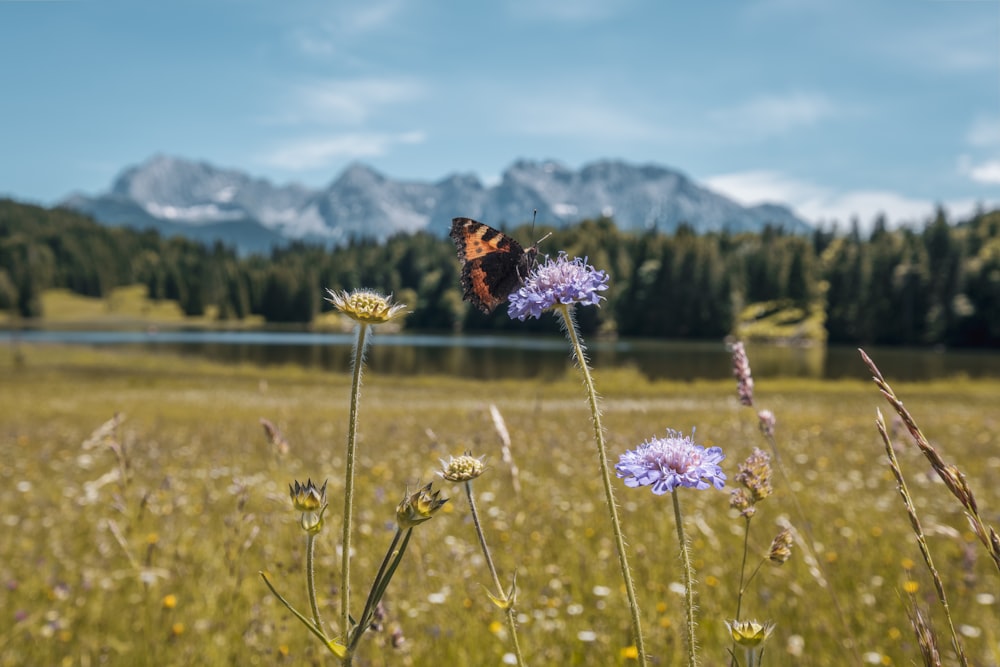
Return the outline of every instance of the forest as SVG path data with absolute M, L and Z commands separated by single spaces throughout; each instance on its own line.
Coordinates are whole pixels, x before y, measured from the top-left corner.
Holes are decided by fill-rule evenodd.
M 717 339 L 732 332 L 736 318 L 748 304 L 768 303 L 805 309 L 818 305 L 824 315 L 827 340 L 834 343 L 984 347 L 1000 345 L 1000 211 L 979 212 L 967 220 L 952 221 L 940 210 L 920 228 L 889 229 L 884 219 L 876 220 L 870 233 L 861 233 L 856 222 L 847 229 L 819 228 L 807 237 L 769 228 L 758 234 L 698 233 L 685 226 L 670 234 L 654 231 L 638 234 L 619 231 L 611 219 L 585 220 L 569 228 L 525 227 L 507 231 L 526 244 L 551 232 L 540 253 L 586 256 L 594 266 L 610 273 L 610 287 L 601 308 L 580 310 L 580 327 L 586 332 L 666 339 Z M 143 283 L 151 299 L 175 300 L 186 315 L 199 316 L 213 305 L 221 321 L 236 321 L 256 314 L 270 323 L 310 323 L 328 306 L 324 291 L 366 287 L 390 294 L 410 308 L 404 326 L 411 331 L 556 330 L 555 317 L 521 323 L 509 319 L 502 307 L 487 317 L 462 300 L 458 260 L 451 241 L 425 232 L 395 236 L 383 244 L 361 240 L 333 249 L 295 242 L 265 255 L 242 256 L 222 244 L 207 246 L 180 237 L 164 238 L 155 232 L 103 226 L 74 212 L 0 200 L 0 307 L 21 319 L 43 318 L 41 294 L 49 288 L 65 288 L 84 296 L 103 297 L 116 287 Z

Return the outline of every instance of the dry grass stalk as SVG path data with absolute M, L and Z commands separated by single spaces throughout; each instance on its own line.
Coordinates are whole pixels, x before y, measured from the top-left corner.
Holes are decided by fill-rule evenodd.
M 268 419 L 262 417 L 259 421 L 264 430 L 265 435 L 277 454 L 280 456 L 286 456 L 290 450 L 290 446 L 286 439 L 276 425 Z
M 885 447 L 891 470 L 897 482 L 897 487 L 905 507 L 923 559 L 932 577 L 937 594 L 947 619 L 954 648 L 962 665 L 967 667 L 968 661 L 956 630 L 942 580 L 931 556 L 924 532 L 894 451 L 881 410 L 877 409 L 876 425 Z M 936 662 L 930 661 L 931 649 L 934 656 L 937 656 L 936 643 L 932 642 L 925 647 L 930 632 L 930 639 L 934 639 L 929 627 L 923 622 L 919 628 L 917 621 L 922 621 L 919 610 L 914 610 L 918 618 L 910 617 L 926 664 L 940 664 L 939 658 Z
M 519 470 L 516 464 L 513 460 L 511 450 L 511 439 L 503 417 L 495 404 L 490 404 L 489 409 L 494 426 L 501 440 L 501 456 L 503 461 L 510 469 L 513 490 L 516 495 L 520 494 L 521 489 L 519 477 Z
M 965 509 L 973 531 L 989 553 L 995 565 L 1000 573 L 1000 537 L 994 528 L 985 524 L 980 516 L 976 500 L 961 471 L 955 465 L 945 463 L 938 451 L 931 445 L 922 433 L 911 415 L 886 381 L 873 361 L 863 350 L 859 349 L 863 360 L 873 374 L 873 379 L 880 391 L 900 417 L 914 441 L 948 489 L 959 501 Z

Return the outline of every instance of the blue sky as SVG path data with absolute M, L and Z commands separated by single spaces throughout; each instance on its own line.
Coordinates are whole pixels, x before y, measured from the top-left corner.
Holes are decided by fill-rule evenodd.
M 240 169 L 277 182 L 324 186 L 352 161 L 361 161 L 394 178 L 436 180 L 454 172 L 472 172 L 491 183 L 516 159 L 555 159 L 574 168 L 603 157 L 673 167 L 742 202 L 785 202 L 808 219 L 868 220 L 881 210 L 894 222 L 924 219 L 940 201 L 955 215 L 1000 203 L 1000 3 L 995 0 L 623 0 L 496 0 L 482 3 L 403 0 L 0 0 L 0 194 L 51 205 L 72 191 L 103 192 L 121 169 L 161 152 Z

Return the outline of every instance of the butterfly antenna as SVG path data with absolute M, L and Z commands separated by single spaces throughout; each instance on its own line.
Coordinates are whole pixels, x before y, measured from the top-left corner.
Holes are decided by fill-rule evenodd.
M 530 237 L 533 238 L 534 236 L 534 231 L 537 214 L 537 209 L 533 209 L 533 215 L 532 224 Z M 534 243 L 533 247 L 537 249 L 540 243 L 553 234 L 550 232 Z

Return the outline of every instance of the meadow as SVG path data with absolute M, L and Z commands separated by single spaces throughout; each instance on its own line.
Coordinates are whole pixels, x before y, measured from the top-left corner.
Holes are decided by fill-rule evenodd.
M 273 597 L 257 574 L 262 570 L 301 609 L 306 609 L 303 536 L 287 488 L 295 480 L 328 481 L 331 510 L 315 551 L 322 613 L 329 624 L 338 618 L 339 528 L 351 375 L 291 367 L 230 366 L 194 359 L 99 349 L 21 346 L 0 356 L 0 665 L 229 665 L 334 664 L 333 658 Z M 387 590 L 384 629 L 365 636 L 355 665 L 500 665 L 510 649 L 502 614 L 486 596 L 490 583 L 461 487 L 435 477 L 441 460 L 467 451 L 487 457 L 487 473 L 475 481 L 477 501 L 502 579 L 517 571 L 519 636 L 525 657 L 531 665 L 631 665 L 629 616 L 608 525 L 587 405 L 579 378 L 568 360 L 566 377 L 553 381 L 475 381 L 444 377 L 404 378 L 366 375 L 360 412 L 353 588 L 364 592 L 392 536 L 396 506 L 403 495 L 433 480 L 451 500 L 433 519 L 417 527 L 401 567 Z M 907 614 L 914 602 L 929 611 L 947 664 L 953 664 L 946 626 L 874 426 L 877 406 L 891 419 L 893 414 L 872 383 L 857 381 L 760 380 L 756 389 L 756 406 L 774 411 L 782 469 L 750 525 L 750 558 L 760 560 L 785 521 L 800 535 L 784 565 L 766 563 L 748 590 L 741 617 L 776 622 L 763 659 L 770 665 L 918 664 L 922 661 Z M 754 411 L 739 404 L 733 382 L 650 382 L 634 369 L 596 373 L 612 458 L 671 427 L 724 450 L 729 481 L 755 446 L 767 449 Z M 997 570 L 970 530 L 962 510 L 896 422 L 889 429 L 949 597 L 952 614 L 972 665 L 1000 665 Z M 1000 523 L 1000 382 L 957 379 L 910 385 L 888 379 L 934 445 L 965 474 L 988 523 Z M 681 571 L 670 499 L 615 482 L 652 665 L 684 663 Z M 729 665 L 727 620 L 734 617 L 745 523 L 729 506 L 729 491 L 680 489 L 697 578 L 698 632 L 703 665 Z M 496 405 L 509 429 L 520 492 L 501 452 L 489 405 Z M 278 425 L 290 446 L 284 455 L 264 436 L 261 417 Z M 118 413 L 120 424 L 90 437 Z M 811 563 L 803 540 L 810 540 L 819 562 Z

